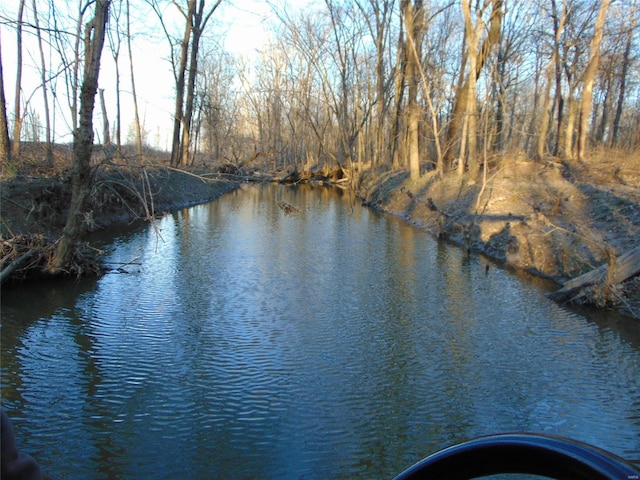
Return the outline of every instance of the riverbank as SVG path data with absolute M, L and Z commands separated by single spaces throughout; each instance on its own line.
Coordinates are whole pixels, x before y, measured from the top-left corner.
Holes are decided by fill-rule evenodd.
M 638 246 L 640 235 L 640 160 L 637 155 L 622 158 L 592 159 L 592 163 L 574 164 L 549 162 L 542 164 L 524 160 L 506 162 L 489 173 L 484 181 L 467 177 L 449 176 L 441 180 L 435 172 L 427 173 L 417 180 L 409 180 L 407 172 L 388 172 L 378 176 L 365 172 L 362 177 L 361 194 L 366 203 L 385 212 L 396 215 L 438 237 L 455 243 L 471 252 L 482 254 L 537 276 L 551 279 L 560 285 L 611 260 Z M 619 285 L 594 285 L 583 290 L 576 301 L 616 310 L 640 320 L 640 276 L 636 275 Z
M 161 166 L 129 167 L 120 166 L 97 170 L 85 219 L 88 232 L 106 228 L 115 223 L 126 223 L 140 219 L 150 220 L 169 211 L 215 200 L 225 193 L 236 188 L 239 184 L 238 179 L 209 171 L 180 171 Z M 12 280 L 21 280 L 29 276 L 39 277 L 45 268 L 65 225 L 71 197 L 71 179 L 68 174 L 46 175 L 18 175 L 1 182 L 0 224 L 2 271 L 22 257 L 24 262 L 11 272 Z M 94 274 L 100 269 L 90 248 L 82 250 L 71 275 Z
M 452 175 L 441 180 L 435 172 L 427 172 L 419 180 L 410 180 L 406 171 L 376 172 L 363 169 L 359 183 L 359 194 L 367 205 L 396 216 L 445 240 L 513 267 L 554 281 L 560 285 L 638 246 L 640 235 L 640 158 L 636 157 L 592 159 L 592 163 L 574 165 L 549 162 L 509 161 L 491 171 L 484 180 Z M 152 218 L 164 212 L 214 200 L 249 178 L 207 170 L 180 171 L 161 166 L 119 167 L 98 170 L 86 220 L 89 231 L 106 228 L 113 223 Z M 41 242 L 51 246 L 62 233 L 71 194 L 69 175 L 18 175 L 0 182 L 2 193 L 0 231 L 3 240 L 2 269 L 26 250 L 6 248 L 8 239 L 23 236 L 29 244 L 25 249 L 34 249 Z M 618 285 L 595 285 L 584 290 L 578 301 L 617 311 L 640 320 L 640 276 L 636 276 Z M 281 173 L 272 178 L 266 174 L 260 181 L 290 178 Z
M 104 228 L 115 222 L 126 222 L 159 214 L 163 212 L 215 200 L 228 191 L 237 187 L 238 182 L 207 172 L 183 172 L 162 167 L 140 167 L 136 168 L 101 170 L 97 175 L 89 202 L 87 220 L 88 232 Z M 25 234 L 41 234 L 52 237 L 60 236 L 65 223 L 71 195 L 71 180 L 69 176 L 18 176 L 1 182 L 2 195 L 0 232 L 3 237 Z

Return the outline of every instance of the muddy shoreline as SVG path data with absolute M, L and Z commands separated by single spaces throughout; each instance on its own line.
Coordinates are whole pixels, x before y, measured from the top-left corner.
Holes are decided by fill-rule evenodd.
M 483 255 L 506 267 L 561 284 L 605 262 L 607 252 L 618 255 L 637 245 L 640 231 L 640 176 L 625 178 L 618 169 L 618 185 L 599 183 L 578 170 L 568 173 L 557 167 L 526 162 L 512 162 L 483 180 L 452 176 L 441 180 L 433 171 L 412 182 L 404 170 L 376 174 L 369 170 L 362 171 L 358 178 L 358 195 L 369 207 L 397 216 L 409 223 L 473 253 Z M 96 175 L 87 221 L 88 232 L 107 228 L 112 224 L 152 218 L 165 212 L 212 201 L 238 187 L 241 182 L 258 180 L 206 171 L 181 172 L 164 167 L 152 168 L 102 170 Z M 70 198 L 70 176 L 30 177 L 23 176 L 1 181 L 2 197 L 0 230 L 3 239 L 22 234 L 42 235 L 53 241 L 61 235 Z M 601 308 L 613 310 L 640 320 L 640 276 L 636 276 L 616 287 L 614 298 L 598 299 L 597 285 L 588 300 Z M 276 181 L 273 177 L 265 175 L 259 181 Z
M 170 211 L 212 201 L 239 185 L 240 180 L 206 172 L 181 172 L 164 168 L 146 168 L 125 172 L 121 170 L 103 171 L 96 176 L 89 202 L 86 227 L 88 232 L 106 228 L 115 223 L 125 223 Z M 71 176 L 46 177 L 32 176 L 19 176 L 0 182 L 2 191 L 0 232 L 3 238 L 26 233 L 39 234 L 54 238 L 62 234 L 71 195 Z
M 396 216 L 430 233 L 435 237 L 452 243 L 470 252 L 488 257 L 507 267 L 553 282 L 559 287 L 566 282 L 608 262 L 610 256 L 616 257 L 638 246 L 640 232 L 640 168 L 623 171 L 616 167 L 617 180 L 612 182 L 597 176 L 586 166 L 577 167 L 521 161 L 509 163 L 494 171 L 484 179 L 450 176 L 440 179 L 436 172 L 425 173 L 419 180 L 411 180 L 406 172 L 389 172 L 377 177 L 366 171 L 362 177 L 360 195 L 369 206 Z M 612 287 L 597 284 L 581 290 L 573 303 L 594 305 L 600 309 L 614 310 L 626 316 L 640 320 L 640 274 Z

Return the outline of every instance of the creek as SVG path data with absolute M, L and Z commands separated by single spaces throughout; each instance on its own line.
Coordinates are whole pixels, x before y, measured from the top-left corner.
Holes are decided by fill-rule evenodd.
M 431 452 L 480 435 L 516 431 L 551 433 L 585 441 L 640 464 L 640 327 L 633 321 L 612 315 L 576 312 L 547 300 L 544 287 L 460 251 L 399 220 L 364 208 L 339 189 L 246 185 L 216 201 L 163 216 L 154 223 L 124 228 L 98 240 L 110 251 L 106 259 L 115 270 L 99 279 L 25 285 L 3 291 L 1 341 L 2 407 L 11 416 L 20 448 L 37 459 L 47 473 L 58 479 L 145 478 L 331 479 L 390 478 Z M 277 202 L 293 204 L 300 212 L 286 214 Z

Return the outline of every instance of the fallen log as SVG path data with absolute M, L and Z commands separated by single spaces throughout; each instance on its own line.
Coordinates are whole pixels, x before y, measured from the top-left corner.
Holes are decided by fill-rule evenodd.
M 609 275 L 608 263 L 601 266 L 567 282 L 558 290 L 549 294 L 548 297 L 557 302 L 565 302 L 569 300 L 575 300 L 584 295 L 583 289 L 592 285 L 599 283 L 603 283 L 608 280 L 611 285 L 616 285 L 640 273 L 640 245 L 626 252 L 618 257 L 615 263 L 613 274 Z
M 39 247 L 37 247 L 23 254 L 14 260 L 6 267 L 0 272 L 0 284 L 2 284 L 11 274 L 15 269 L 19 267 L 33 257 L 42 253 L 43 249 Z

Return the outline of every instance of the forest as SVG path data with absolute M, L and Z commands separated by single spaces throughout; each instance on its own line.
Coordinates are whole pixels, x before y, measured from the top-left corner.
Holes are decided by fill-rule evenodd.
M 0 154 L 3 179 L 17 176 L 31 168 L 44 169 L 63 163 L 72 169 L 73 196 L 64 233 L 50 266 L 54 272 L 69 261 L 69 249 L 81 235 L 95 169 L 151 165 L 182 169 L 221 169 L 247 175 L 301 172 L 335 172 L 355 190 L 403 171 L 413 183 L 435 175 L 443 182 L 485 186 L 493 175 L 517 161 L 565 172 L 587 164 L 596 172 L 601 162 L 637 194 L 640 137 L 639 14 L 637 0 L 319 0 L 306 2 L 302 7 L 274 0 L 260 20 L 268 35 L 251 56 L 233 53 L 225 43 L 227 11 L 241 3 L 224 0 L 21 0 L 0 7 L 2 58 L 10 50 L 16 61 L 0 71 Z M 150 129 L 138 101 L 148 86 L 139 82 L 141 58 L 136 44 L 150 40 L 169 69 L 172 108 L 161 122 L 169 133 L 163 145 Z M 449 220 L 445 207 L 429 198 L 442 223 Z M 34 88 L 23 88 L 26 72 L 38 76 Z M 472 228 L 457 223 L 463 238 Z
M 14 98 L 2 100 L 2 164 L 19 159 L 21 142 L 40 142 L 47 146 L 45 160 L 52 161 L 54 144 L 80 128 L 81 90 L 89 56 L 103 45 L 92 45 L 100 27 L 104 28 L 102 66 L 113 63 L 113 78 L 100 75 L 99 90 L 101 100 L 106 89 L 115 95 L 116 105 L 96 107 L 96 138 L 107 148 L 129 155 L 141 155 L 151 142 L 136 106 L 140 85 L 136 84 L 134 46 L 141 36 L 153 31 L 163 58 L 171 62 L 175 111 L 165 120 L 172 123 L 171 164 L 182 166 L 225 158 L 236 162 L 258 151 L 271 158 L 274 166 L 332 163 L 348 166 L 361 162 L 388 168 L 409 168 L 415 177 L 425 170 L 478 170 L 485 152 L 543 160 L 550 157 L 579 159 L 598 147 L 635 151 L 640 140 L 640 100 L 638 78 L 637 1 L 549 0 L 420 1 L 366 0 L 311 2 L 302 9 L 273 4 L 268 21 L 269 37 L 251 61 L 226 52 L 221 37 L 224 33 L 216 16 L 222 1 L 129 0 L 120 2 L 18 1 L 15 11 L 2 7 L 3 50 L 17 49 Z M 21 86 L 25 63 L 39 75 L 38 91 L 25 91 Z M 133 117 L 123 126 L 122 113 L 124 104 L 133 104 Z M 95 25 L 94 8 L 104 8 L 104 26 Z M 10 80 L 3 75 L 3 92 Z

